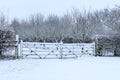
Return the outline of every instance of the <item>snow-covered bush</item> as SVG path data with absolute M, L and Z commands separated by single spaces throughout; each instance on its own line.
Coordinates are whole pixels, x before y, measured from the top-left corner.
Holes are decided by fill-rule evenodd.
M 0 56 L 2 56 L 2 52 L 4 48 L 5 51 L 6 47 L 4 46 L 3 46 L 6 42 L 11 40 L 16 39 L 14 37 L 14 33 L 10 31 L 0 30 Z
M 120 38 L 119 34 L 115 34 L 117 35 L 110 35 L 109 37 L 107 36 L 102 36 L 98 38 L 98 46 L 97 44 L 98 48 L 97 51 L 99 55 L 107 54 L 104 52 L 106 51 L 112 53 L 116 56 L 120 56 Z

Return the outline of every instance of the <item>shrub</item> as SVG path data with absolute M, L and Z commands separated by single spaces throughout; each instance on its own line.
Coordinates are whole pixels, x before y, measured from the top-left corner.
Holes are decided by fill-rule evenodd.
M 3 49 L 7 48 L 2 45 L 5 43 L 7 42 L 5 41 L 16 39 L 14 37 L 14 33 L 11 31 L 0 30 L 0 56 L 2 56 L 2 53 Z

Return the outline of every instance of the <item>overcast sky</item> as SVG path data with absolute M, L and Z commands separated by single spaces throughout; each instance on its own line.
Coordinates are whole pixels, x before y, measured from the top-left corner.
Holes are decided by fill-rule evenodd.
M 120 5 L 120 0 L 0 0 L 0 11 L 4 13 L 5 15 L 9 14 L 9 18 L 12 19 L 15 17 L 16 18 L 22 19 L 27 17 L 32 14 L 39 13 L 41 13 L 46 16 L 49 14 L 54 14 L 61 15 L 65 13 L 67 9 L 68 10 L 69 10 L 73 8 L 77 8 L 82 11 L 84 9 L 88 10 L 89 9 L 93 10 L 98 9 L 98 10 L 101 9 L 108 8 L 112 8 L 116 5 Z

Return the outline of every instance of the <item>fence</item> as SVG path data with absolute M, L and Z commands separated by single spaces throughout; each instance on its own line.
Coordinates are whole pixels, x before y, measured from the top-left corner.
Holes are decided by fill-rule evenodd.
M 81 57 L 81 56 L 86 54 L 89 55 L 87 54 L 91 55 L 95 55 L 95 43 L 61 43 L 63 42 L 59 43 L 47 43 L 31 42 L 22 42 L 24 41 L 19 42 L 19 37 L 20 36 L 16 35 L 16 39 L 13 41 L 7 41 L 4 43 L 1 42 L 0 44 L 2 44 L 2 46 L 8 47 L 10 48 L 11 46 L 13 50 L 14 47 L 14 52 L 8 52 L 8 57 L 10 53 L 15 53 L 11 55 L 14 56 L 16 58 L 22 57 L 23 58 L 38 58 L 42 59 L 51 58 L 56 58 L 60 59 L 67 58 L 76 58 Z M 2 53 L 2 55 L 5 56 L 7 56 L 6 51 L 5 54 L 3 50 Z
M 45 43 L 29 42 L 25 42 L 21 41 L 19 45 L 19 54 L 17 54 L 23 58 L 32 58 L 30 57 L 35 58 L 45 59 L 48 58 L 56 58 L 60 59 L 67 58 L 76 58 L 81 56 L 85 54 L 94 55 L 95 55 L 95 43 Z

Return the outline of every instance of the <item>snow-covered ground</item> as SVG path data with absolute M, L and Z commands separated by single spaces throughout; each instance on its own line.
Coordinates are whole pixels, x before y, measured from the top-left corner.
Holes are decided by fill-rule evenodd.
M 46 59 L 40 60 L 42 59 L 29 59 L 11 60 L 0 60 L 0 80 L 120 80 L 120 58 L 118 57 L 90 57 L 82 56 L 81 58 L 77 59 Z

